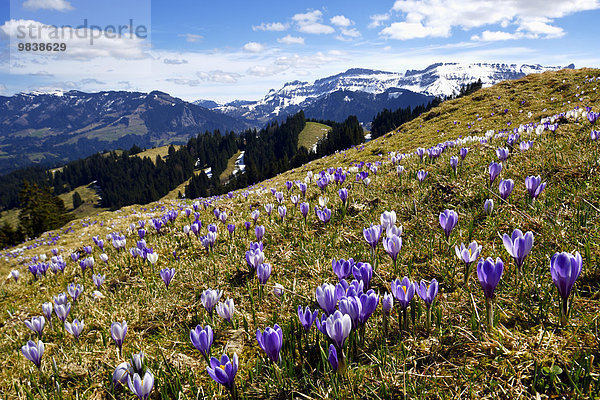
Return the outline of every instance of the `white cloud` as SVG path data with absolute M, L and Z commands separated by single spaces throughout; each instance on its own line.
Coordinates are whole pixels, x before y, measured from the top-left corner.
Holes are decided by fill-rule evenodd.
M 355 38 L 361 36 L 361 33 L 355 28 L 342 28 L 341 31 L 342 35 Z
M 288 29 L 288 25 L 279 22 L 265 23 L 264 22 L 257 26 L 252 26 L 253 31 L 284 31 Z
M 322 12 L 319 10 L 315 10 L 304 13 L 295 14 L 292 19 L 297 25 L 297 30 L 304 33 L 313 34 L 330 34 L 335 32 L 334 28 L 329 25 L 322 24 Z
M 404 40 L 429 37 L 449 37 L 455 27 L 465 30 L 498 24 L 506 28 L 511 23 L 517 26 L 517 32 L 524 37 L 531 38 L 555 38 L 564 35 L 562 28 L 552 25 L 553 19 L 560 18 L 581 11 L 600 8 L 600 2 L 596 0 L 577 0 L 569 3 L 563 0 L 505 0 L 501 2 L 489 0 L 397 0 L 394 4 L 392 11 L 399 13 L 403 19 L 384 28 L 379 34 L 392 39 Z M 377 21 L 372 16 L 373 24 Z
M 336 15 L 330 19 L 330 22 L 334 25 L 340 27 L 348 27 L 354 24 L 355 23 L 348 18 L 342 15 Z
M 481 35 L 475 35 L 471 36 L 471 40 L 476 41 L 499 41 L 519 39 L 523 37 L 523 35 L 519 33 L 514 33 L 502 31 L 492 31 L 486 30 L 481 33 Z
M 388 14 L 376 14 L 370 16 L 371 22 L 367 27 L 371 29 L 376 28 L 382 25 L 384 21 L 386 21 L 390 19 L 390 15 Z
M 319 10 L 315 10 L 304 13 L 300 13 L 296 14 L 292 17 L 292 20 L 300 24 L 303 23 L 311 23 L 320 22 L 322 19 L 322 12 Z
M 242 77 L 242 75 L 234 72 L 227 72 L 220 70 L 214 70 L 209 72 L 198 72 L 197 75 L 201 80 L 210 82 L 225 83 L 237 83 L 238 79 Z
M 293 36 L 288 34 L 284 37 L 280 38 L 277 39 L 278 42 L 286 45 L 297 44 L 304 45 L 304 38 L 302 37 Z
M 177 36 L 181 37 L 185 37 L 186 41 L 191 43 L 195 43 L 201 41 L 203 38 L 203 36 L 196 34 L 187 33 L 185 34 L 180 34 Z
M 74 9 L 68 1 L 64 0 L 28 0 L 23 3 L 23 7 L 30 10 L 35 11 L 41 9 L 53 10 L 62 11 L 68 11 Z
M 243 50 L 247 52 L 253 53 L 257 53 L 262 52 L 265 48 L 266 47 L 262 44 L 257 42 L 248 42 L 243 46 Z
M 198 79 L 193 79 L 173 78 L 166 78 L 165 81 L 173 83 L 177 85 L 194 87 L 199 86 L 203 83 Z
M 287 68 L 285 67 L 274 65 L 257 65 L 251 67 L 247 69 L 246 73 L 250 75 L 262 77 L 267 77 L 275 75 L 281 72 Z

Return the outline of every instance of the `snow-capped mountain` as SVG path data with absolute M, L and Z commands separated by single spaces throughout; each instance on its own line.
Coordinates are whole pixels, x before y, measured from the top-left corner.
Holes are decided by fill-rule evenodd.
M 308 118 L 335 119 L 342 119 L 346 117 L 345 112 L 334 116 L 321 112 L 325 110 L 334 110 L 339 107 L 340 93 L 344 103 L 356 103 L 358 107 L 355 111 L 349 104 L 345 104 L 345 109 L 351 114 L 357 115 L 362 122 L 370 122 L 374 115 L 383 108 L 395 108 L 424 104 L 436 96 L 443 97 L 450 96 L 459 92 L 462 86 L 481 79 L 483 86 L 490 86 L 504 80 L 516 79 L 529 74 L 561 69 L 563 67 L 545 67 L 540 65 L 492 64 L 480 63 L 474 64 L 438 63 L 421 70 L 408 70 L 404 73 L 354 68 L 339 74 L 320 79 L 313 82 L 295 81 L 289 82 L 277 90 L 271 90 L 259 101 L 236 101 L 210 108 L 232 116 L 262 123 L 274 119 L 281 119 L 303 108 Z M 366 106 L 369 101 L 373 102 L 372 106 Z M 331 105 L 329 100 L 339 102 Z M 575 68 L 572 64 L 566 68 Z M 356 101 L 359 96 L 362 101 Z

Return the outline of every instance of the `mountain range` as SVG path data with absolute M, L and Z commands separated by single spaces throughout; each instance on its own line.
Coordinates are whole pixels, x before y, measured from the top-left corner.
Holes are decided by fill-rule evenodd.
M 383 108 L 393 109 L 424 104 L 436 97 L 447 97 L 458 93 L 463 86 L 481 80 L 484 88 L 505 80 L 517 79 L 529 74 L 562 69 L 564 67 L 547 67 L 539 65 L 494 64 L 482 63 L 471 64 L 449 63 L 433 64 L 422 70 L 408 70 L 404 73 L 354 68 L 338 74 L 310 82 L 296 81 L 289 82 L 277 90 L 272 89 L 259 101 L 246 101 L 238 100 L 224 104 L 218 104 L 213 101 L 200 100 L 196 103 L 230 116 L 264 123 L 274 119 L 282 119 L 303 109 L 307 118 L 340 120 L 351 114 L 357 115 L 361 122 L 368 123 Z M 572 64 L 565 68 L 575 68 Z
M 239 132 L 249 127 L 261 127 L 273 120 L 281 120 L 303 109 L 307 118 L 341 121 L 350 115 L 356 115 L 361 123 L 367 126 L 376 114 L 385 108 L 391 109 L 426 104 L 435 97 L 446 97 L 458 93 L 464 85 L 480 80 L 484 87 L 506 80 L 519 78 L 528 74 L 561 69 L 561 67 L 546 67 L 539 65 L 438 63 L 421 70 L 408 70 L 404 73 L 354 68 L 338 74 L 310 82 L 292 81 L 277 90 L 272 89 L 259 101 L 237 100 L 222 105 L 212 100 L 201 100 L 191 103 L 158 91 L 148 93 L 119 91 L 107 91 L 95 93 L 76 91 L 44 93 L 39 92 L 21 93 L 8 97 L 0 95 L 0 174 L 25 166 L 37 163 L 48 165 L 57 164 L 86 156 L 99 151 L 130 147 L 135 144 L 141 147 L 185 143 L 189 137 L 208 130 L 234 131 Z

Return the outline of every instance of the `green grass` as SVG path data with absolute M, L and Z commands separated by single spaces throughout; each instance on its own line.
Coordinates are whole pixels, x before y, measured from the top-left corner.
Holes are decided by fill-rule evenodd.
M 211 205 L 198 210 L 204 236 L 208 224 L 217 222 L 219 234 L 214 251 L 208 255 L 196 237 L 186 237 L 181 228 L 190 222 L 183 215 L 155 235 L 150 227 L 145 241 L 160 255 L 155 267 L 109 248 L 109 264 L 96 263 L 95 271 L 107 275 L 102 301 L 91 299 L 92 284 L 89 274 L 82 278 L 79 266 L 69 260 L 65 274 L 33 281 L 19 259 L 0 260 L 0 276 L 18 267 L 22 277 L 18 284 L 7 280 L 0 289 L 0 309 L 4 318 L 0 327 L 0 389 L 2 398 L 26 398 L 25 391 L 33 392 L 30 398 L 61 398 L 48 382 L 59 382 L 63 398 L 114 398 L 109 388 L 112 371 L 132 353 L 142 351 L 155 377 L 154 398 L 226 398 L 228 394 L 208 377 L 201 354 L 190 344 L 189 331 L 198 324 L 212 326 L 215 334 L 212 356 L 237 352 L 240 362 L 235 384 L 242 398 L 536 398 L 596 398 L 600 397 L 598 323 L 600 312 L 600 177 L 599 144 L 589 141 L 590 123 L 586 120 L 563 119 L 555 134 L 533 135 L 534 147 L 526 152 L 514 151 L 499 178 L 515 180 L 515 188 L 505 204 L 497 198 L 498 185 L 487 186 L 487 165 L 496 158 L 495 149 L 506 144 L 502 137 L 484 144 L 468 143 L 469 152 L 456 177 L 450 168 L 449 157 L 458 154 L 459 147 L 447 149 L 437 161 L 422 163 L 414 156 L 401 160 L 406 172 L 400 180 L 387 152 L 411 153 L 419 146 L 428 147 L 447 140 L 517 127 L 580 105 L 599 111 L 600 95 L 586 76 L 600 76 L 600 71 L 587 69 L 534 75 L 512 82 L 507 82 L 446 103 L 389 134 L 358 147 L 310 163 L 251 188 L 247 201 L 242 197 L 212 199 Z M 432 331 L 424 329 L 425 306 L 417 299 L 409 332 L 399 331 L 397 304 L 389 320 L 387 333 L 382 329 L 384 316 L 379 306 L 367 323 L 362 344 L 345 346 L 349 364 L 344 374 L 334 374 L 322 355 L 330 344 L 313 327 L 307 338 L 297 324 L 297 305 L 319 308 L 313 296 L 316 286 L 338 281 L 331 269 L 332 257 L 368 261 L 372 260 L 361 230 L 378 221 L 384 210 L 394 210 L 405 233 L 397 272 L 379 243 L 371 287 L 382 296 L 390 290 L 390 280 L 409 274 L 413 280 L 437 278 L 441 289 L 434 306 Z M 322 195 L 328 196 L 333 219 L 325 226 L 310 212 L 306 225 L 286 193 L 287 221 L 265 215 L 263 204 L 276 202 L 268 188 L 283 190 L 285 181 L 303 179 L 307 172 L 340 166 L 347 168 L 352 161 L 383 162 L 368 188 L 355 181 L 352 172 L 344 183 L 350 194 L 350 207 L 344 212 L 334 183 L 323 193 L 311 183 L 306 198 L 312 210 Z M 73 281 L 85 284 L 85 292 L 69 317 L 85 318 L 85 327 L 79 343 L 59 328 L 45 330 L 42 375 L 20 354 L 19 347 L 32 337 L 22 321 L 41 313 L 41 304 L 62 291 Z M 167 209 L 191 206 L 191 201 L 164 200 L 141 207 L 133 206 L 92 218 L 100 223 L 84 227 L 74 220 L 72 233 L 63 234 L 57 244 L 24 251 L 24 258 L 61 248 L 65 257 L 84 244 L 92 244 L 91 236 L 115 231 L 126 232 L 130 223 L 161 216 Z M 451 247 L 474 240 L 483 246 L 483 257 L 502 257 L 506 271 L 496 291 L 497 329 L 485 326 L 485 302 L 476 277 L 463 285 L 463 270 Z M 575 286 L 569 326 L 561 327 L 558 322 L 558 297 L 549 274 L 549 261 L 554 252 L 578 250 L 584 259 L 583 270 Z M 265 289 L 260 291 L 255 275 L 246 273 L 245 253 L 254 237 L 247 237 L 240 226 L 250 219 L 250 206 L 261 208 L 259 223 L 267 228 L 264 240 L 265 259 L 274 269 Z M 525 262 L 523 280 L 516 281 L 514 263 L 508 256 L 499 235 L 517 228 L 534 231 L 535 243 Z M 216 315 L 212 321 L 200 303 L 201 292 L 209 287 L 223 290 L 223 299 L 231 297 L 236 303 L 235 330 Z M 281 363 L 274 367 L 257 345 L 255 334 L 277 322 L 284 331 Z M 525 176 L 540 174 L 549 185 L 533 205 L 528 201 L 524 185 Z M 121 358 L 110 339 L 110 323 L 127 320 L 129 327 Z M 458 223 L 447 244 L 437 220 L 440 212 L 448 208 L 458 212 Z M 238 227 L 232 240 L 213 214 L 213 206 L 228 213 L 228 222 Z M 177 271 L 167 292 L 157 272 L 168 265 Z M 483 214 L 484 199 L 493 197 L 496 207 L 491 217 Z M 284 298 L 276 298 L 270 290 L 275 282 L 286 288 Z M 430 172 L 422 186 L 414 177 L 419 168 Z M 127 248 L 135 246 L 137 235 L 133 232 L 127 236 Z M 127 389 L 118 391 L 116 398 L 133 398 Z M 576 95 L 584 91 L 582 102 Z
M 171 145 L 164 145 L 166 146 L 161 146 L 148 149 L 140 153 L 130 156 L 131 157 L 137 157 L 142 158 L 149 157 L 154 164 L 156 161 L 156 157 L 159 156 L 163 159 L 168 155 L 168 150 Z M 173 145 L 176 150 L 182 146 L 177 145 Z
M 18 226 L 19 220 L 19 210 L 17 209 L 12 209 L 10 210 L 1 211 L 0 214 L 0 225 L 2 225 L 7 222 L 10 226 L 14 228 Z
M 227 165 L 225 170 L 220 174 L 219 178 L 221 182 L 221 183 L 225 184 L 233 173 L 235 167 L 235 163 L 237 159 L 240 155 L 242 151 L 238 151 L 228 159 Z
M 305 128 L 300 132 L 298 140 L 298 147 L 302 146 L 310 151 L 317 142 L 331 130 L 331 127 L 320 123 L 312 122 L 306 122 Z

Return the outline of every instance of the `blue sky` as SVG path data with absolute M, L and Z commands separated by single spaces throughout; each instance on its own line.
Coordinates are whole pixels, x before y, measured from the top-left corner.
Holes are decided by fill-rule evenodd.
M 0 94 L 9 95 L 21 91 L 69 89 L 88 91 L 115 90 L 164 91 L 187 100 L 212 99 L 225 102 L 236 99 L 260 99 L 270 89 L 296 79 L 310 81 L 357 67 L 403 72 L 407 69 L 419 69 L 436 62 L 481 62 L 552 65 L 600 67 L 600 55 L 595 44 L 600 36 L 600 0 L 557 1 L 553 0 L 479 0 L 317 1 L 287 2 L 283 1 L 125 0 L 11 0 L 0 5 Z M 65 52 L 18 51 L 18 43 L 35 42 L 65 43 Z M 128 25 L 131 19 L 138 36 L 125 30 L 121 39 L 110 34 L 120 25 Z M 61 37 L 49 37 L 52 27 L 70 25 L 74 30 L 61 30 Z M 42 32 L 41 38 L 28 32 Z

